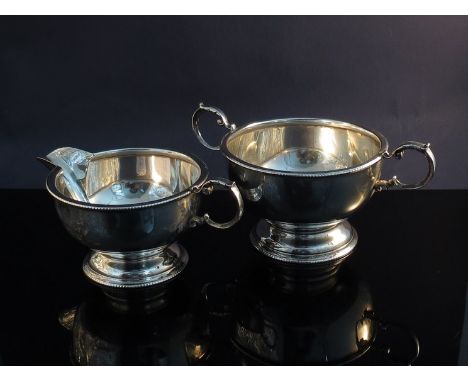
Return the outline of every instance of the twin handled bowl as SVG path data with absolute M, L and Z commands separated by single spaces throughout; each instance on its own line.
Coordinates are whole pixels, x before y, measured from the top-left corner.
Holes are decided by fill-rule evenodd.
M 238 189 L 234 182 L 217 179 L 209 180 L 207 167 L 201 160 L 178 152 L 159 149 L 137 148 L 122 149 L 83 155 L 80 149 L 63 148 L 58 151 L 67 155 L 65 160 L 75 172 L 74 177 L 85 194 L 87 202 L 78 200 L 71 187 L 67 172 L 44 159 L 41 160 L 52 169 L 46 180 L 47 189 L 54 199 L 59 217 L 68 232 L 81 243 L 91 249 L 91 254 L 84 260 L 83 269 L 88 278 L 103 287 L 130 288 L 145 287 L 163 283 L 178 275 L 184 268 L 188 260 L 187 252 L 176 240 L 180 234 L 190 228 L 204 223 L 219 229 L 229 228 L 239 220 L 243 212 L 243 202 Z M 201 194 L 210 195 L 216 187 L 230 190 L 237 201 L 237 211 L 230 221 L 221 223 L 213 221 L 208 214 L 199 215 Z M 74 158 L 81 158 L 79 163 L 73 162 Z
M 293 118 L 272 120 L 252 123 L 240 128 L 230 123 L 222 110 L 200 104 L 192 116 L 192 128 L 201 143 L 210 150 L 219 150 L 228 161 L 230 178 L 237 184 L 248 207 L 254 210 L 261 219 L 251 233 L 251 242 L 260 252 L 276 260 L 320 266 L 338 264 L 352 252 L 357 243 L 357 233 L 346 219 L 356 211 L 377 191 L 392 189 L 418 189 L 424 187 L 434 175 L 436 163 L 429 144 L 409 141 L 389 152 L 387 139 L 382 134 L 349 123 L 325 119 L 305 118 Z M 419 183 L 411 184 L 402 183 L 396 176 L 388 180 L 380 179 L 383 160 L 391 158 L 401 159 L 405 150 L 416 150 L 426 157 L 428 165 L 427 173 Z M 216 115 L 218 125 L 228 130 L 218 146 L 213 146 L 204 139 L 200 129 L 200 117 L 203 113 Z

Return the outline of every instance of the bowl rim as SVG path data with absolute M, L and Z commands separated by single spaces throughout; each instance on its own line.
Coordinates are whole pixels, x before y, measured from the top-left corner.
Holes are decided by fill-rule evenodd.
M 381 133 L 346 122 L 336 120 L 320 118 L 283 118 L 251 123 L 232 132 L 226 134 L 222 139 L 220 147 L 223 154 L 229 161 L 248 169 L 272 175 L 297 177 L 306 178 L 318 178 L 342 175 L 358 172 L 363 170 L 377 163 L 388 150 L 388 141 Z M 274 125 L 291 125 L 301 123 L 317 126 L 321 126 L 351 130 L 368 136 L 376 140 L 381 145 L 378 153 L 368 160 L 360 164 L 342 169 L 323 171 L 311 171 L 307 172 L 276 170 L 263 167 L 244 161 L 228 150 L 228 142 L 235 138 L 251 131 L 268 127 L 274 127 Z
M 195 155 L 188 155 L 174 150 L 153 148 L 122 148 L 103 151 L 94 154 L 91 161 L 108 157 L 117 156 L 130 156 L 136 153 L 143 153 L 154 154 L 162 156 L 179 158 L 195 164 L 200 169 L 200 173 L 197 179 L 193 184 L 181 191 L 170 196 L 152 201 L 130 204 L 113 205 L 95 204 L 78 201 L 68 197 L 58 190 L 55 184 L 56 177 L 63 171 L 60 167 L 54 168 L 47 177 L 46 182 L 46 189 L 56 200 L 72 206 L 90 210 L 105 211 L 124 211 L 141 209 L 165 204 L 185 197 L 201 186 L 208 179 L 208 169 L 205 163 Z

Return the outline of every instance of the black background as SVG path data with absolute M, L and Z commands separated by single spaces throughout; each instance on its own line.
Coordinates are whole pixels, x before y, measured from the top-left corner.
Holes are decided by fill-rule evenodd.
M 438 161 L 437 173 L 430 188 L 463 188 L 468 187 L 466 145 L 468 141 L 468 88 L 468 17 L 147 17 L 140 17 L 0 17 L 0 188 L 42 188 L 46 172 L 33 159 L 61 146 L 74 146 L 94 152 L 119 147 L 152 147 L 169 148 L 198 155 L 206 161 L 213 175 L 226 175 L 224 160 L 219 153 L 210 152 L 197 142 L 191 131 L 190 115 L 200 101 L 222 108 L 236 125 L 279 117 L 327 117 L 355 123 L 386 134 L 392 148 L 407 139 L 431 142 Z M 397 171 L 407 179 L 420 177 L 424 167 L 421 159 L 409 154 L 400 164 L 386 163 L 385 176 Z M 223 132 L 211 125 L 204 129 L 211 142 L 218 140 Z

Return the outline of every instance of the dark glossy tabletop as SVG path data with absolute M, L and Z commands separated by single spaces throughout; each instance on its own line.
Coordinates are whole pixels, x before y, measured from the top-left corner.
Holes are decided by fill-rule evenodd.
M 305 359 L 316 359 L 318 363 L 398 364 L 411 362 L 416 353 L 416 336 L 420 345 L 419 357 L 412 364 L 468 364 L 468 323 L 465 312 L 468 272 L 468 256 L 464 239 L 468 237 L 468 191 L 398 191 L 376 194 L 368 204 L 350 220 L 360 235 L 357 249 L 346 261 L 331 286 L 303 273 L 291 280 L 291 271 L 265 261 L 250 245 L 248 234 L 256 219 L 247 212 L 239 224 L 232 229 L 221 231 L 206 226 L 189 231 L 180 240 L 189 253 L 190 261 L 182 277 L 163 293 L 154 290 L 155 297 L 142 303 L 136 297 L 127 304 L 105 298 L 100 289 L 88 283 L 81 271 L 81 264 L 88 251 L 69 236 L 58 219 L 51 199 L 45 190 L 2 190 L 1 228 L 2 252 L 0 259 L 1 312 L 0 317 L 0 361 L 6 365 L 127 364 L 203 364 L 234 365 L 279 363 L 296 364 Z M 350 330 L 352 335 L 368 336 L 363 307 L 372 310 L 374 340 L 349 357 L 344 357 Z M 215 197 L 207 209 L 227 211 L 229 207 L 223 197 Z

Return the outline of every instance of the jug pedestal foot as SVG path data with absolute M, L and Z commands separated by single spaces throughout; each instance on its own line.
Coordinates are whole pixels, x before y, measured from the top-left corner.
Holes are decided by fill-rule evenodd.
M 324 223 L 289 223 L 265 220 L 261 220 L 251 231 L 250 239 L 255 248 L 263 254 L 278 261 L 295 264 L 301 264 L 325 269 L 339 265 L 354 249 L 357 243 L 357 232 L 347 220 L 336 221 Z
M 86 277 L 99 286 L 106 288 L 123 288 L 128 289 L 152 287 L 161 285 L 174 278 L 180 274 L 188 263 L 188 254 L 184 247 L 177 243 L 170 244 L 172 245 L 146 250 L 126 252 L 112 252 L 93 250 L 85 259 L 83 265 L 83 270 Z

